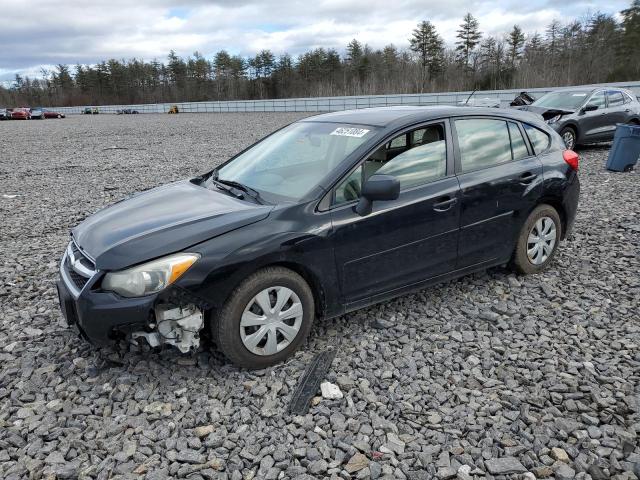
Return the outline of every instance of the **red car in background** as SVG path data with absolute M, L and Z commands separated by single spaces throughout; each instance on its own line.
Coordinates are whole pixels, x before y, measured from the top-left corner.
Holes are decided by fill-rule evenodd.
M 14 119 L 20 119 L 27 120 L 31 119 L 31 115 L 29 109 L 25 108 L 14 108 L 11 114 L 11 118 Z
M 64 113 L 56 112 L 51 110 L 45 109 L 43 109 L 44 113 L 44 118 L 65 118 L 65 114 Z

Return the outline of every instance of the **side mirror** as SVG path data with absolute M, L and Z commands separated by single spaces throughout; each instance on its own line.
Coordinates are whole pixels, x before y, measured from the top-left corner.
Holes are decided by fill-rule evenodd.
M 592 104 L 588 104 L 583 107 L 582 110 L 583 114 L 585 112 L 594 111 L 598 109 L 599 107 L 596 105 Z
M 399 197 L 400 189 L 400 184 L 396 177 L 388 175 L 380 175 L 374 174 L 367 180 L 362 189 L 361 197 L 355 209 L 360 216 L 366 216 L 372 212 L 372 201 L 385 201 L 394 200 Z

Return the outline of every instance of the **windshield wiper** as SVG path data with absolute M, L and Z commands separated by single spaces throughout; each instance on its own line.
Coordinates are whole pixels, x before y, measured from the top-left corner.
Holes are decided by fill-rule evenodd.
M 225 184 L 219 181 L 213 176 L 204 181 L 210 181 L 217 188 L 239 199 L 244 199 L 244 194 L 234 187 Z
M 211 180 L 216 183 L 216 185 L 222 184 L 229 187 L 232 187 L 245 193 L 246 193 L 260 203 L 264 205 L 264 201 L 261 196 L 259 192 L 252 188 L 239 182 L 231 180 L 223 179 L 219 179 L 217 171 L 212 175 Z

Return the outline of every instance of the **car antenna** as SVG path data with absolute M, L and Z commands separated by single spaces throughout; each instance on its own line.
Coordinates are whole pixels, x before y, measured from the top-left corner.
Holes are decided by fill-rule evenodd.
M 466 101 L 465 100 L 465 105 L 468 105 L 468 103 L 472 96 L 476 93 L 477 89 L 477 87 L 474 88 L 474 89 L 468 97 Z

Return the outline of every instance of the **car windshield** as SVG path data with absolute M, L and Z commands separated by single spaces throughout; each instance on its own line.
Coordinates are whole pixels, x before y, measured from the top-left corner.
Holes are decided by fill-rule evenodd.
M 261 192 L 296 200 L 301 198 L 310 191 L 333 169 L 351 153 L 373 135 L 375 129 L 369 126 L 365 127 L 315 122 L 299 122 L 283 128 L 247 150 L 231 161 L 217 170 L 217 176 L 220 181 L 230 181 L 237 182 Z
M 541 107 L 565 110 L 577 110 L 585 101 L 589 95 L 590 91 L 561 91 L 557 92 L 551 92 L 543 96 L 539 99 L 535 101 L 532 105 Z

